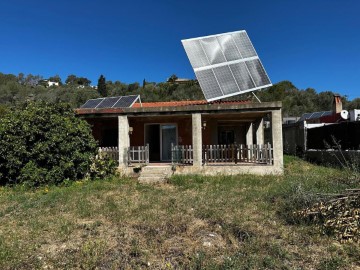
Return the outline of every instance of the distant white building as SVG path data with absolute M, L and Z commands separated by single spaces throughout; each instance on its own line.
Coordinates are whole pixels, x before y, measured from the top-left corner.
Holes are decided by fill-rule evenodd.
M 49 81 L 47 83 L 49 87 L 54 86 L 59 86 L 59 82 Z
M 60 85 L 59 82 L 51 81 L 47 79 L 43 79 L 45 80 L 40 80 L 38 84 L 45 86 L 45 87 L 58 86 Z

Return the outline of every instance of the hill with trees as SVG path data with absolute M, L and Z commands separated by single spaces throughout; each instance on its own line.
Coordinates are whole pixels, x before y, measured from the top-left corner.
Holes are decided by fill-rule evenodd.
M 48 87 L 40 82 L 44 80 L 42 76 L 29 74 L 25 76 L 22 72 L 18 75 L 0 73 L 0 116 L 9 107 L 28 100 L 43 101 L 55 103 L 64 102 L 68 103 L 74 108 L 78 107 L 84 103 L 89 99 L 103 97 L 101 96 L 141 95 L 142 101 L 198 100 L 204 98 L 198 82 L 195 80 L 180 84 L 173 80 L 157 83 L 153 82 L 149 82 L 144 79 L 141 86 L 138 82 L 127 84 L 120 81 L 105 81 L 105 76 L 101 75 L 99 78 L 97 87 L 90 85 L 91 81 L 85 77 L 79 77 L 73 74 L 69 75 L 63 84 L 61 78 L 57 75 L 52 76 L 47 80 L 58 82 L 60 86 L 52 86 Z M 314 88 L 299 89 L 289 81 L 282 81 L 267 89 L 255 93 L 263 102 L 279 100 L 283 102 L 283 111 L 285 116 L 299 116 L 306 112 L 313 112 L 317 111 L 330 110 L 334 93 L 333 91 L 317 92 Z M 360 98 L 349 101 L 346 96 L 342 96 L 343 106 L 346 109 L 360 108 Z M 244 94 L 244 95 L 233 97 L 228 99 L 256 99 L 250 94 Z

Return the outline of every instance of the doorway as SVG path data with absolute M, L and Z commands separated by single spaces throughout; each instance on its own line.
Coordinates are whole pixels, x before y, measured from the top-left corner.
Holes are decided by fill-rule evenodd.
M 145 144 L 149 144 L 149 161 L 152 162 L 167 161 L 171 161 L 171 144 L 177 145 L 177 128 L 176 124 L 145 124 Z

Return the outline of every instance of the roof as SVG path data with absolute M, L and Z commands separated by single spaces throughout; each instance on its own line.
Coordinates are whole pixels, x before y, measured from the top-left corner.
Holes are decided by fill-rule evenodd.
M 76 113 L 85 117 L 104 116 L 129 115 L 149 115 L 172 114 L 205 113 L 212 113 L 250 111 L 259 111 L 268 112 L 275 109 L 276 110 L 281 108 L 281 102 L 275 102 L 253 103 L 249 101 L 240 100 L 234 101 L 218 101 L 208 102 L 204 100 L 197 100 L 195 101 L 180 101 L 158 102 L 135 103 L 132 107 L 124 108 L 79 108 L 75 110 Z
M 298 122 L 304 121 L 308 121 L 312 122 L 316 120 L 320 122 L 321 123 L 333 123 L 337 122 L 342 119 L 341 118 L 340 113 L 336 113 L 332 111 L 321 111 L 323 112 L 306 113 L 302 115 Z
M 322 112 L 305 113 L 304 113 L 298 121 L 300 122 L 302 121 L 309 120 L 318 119 L 324 116 L 328 116 L 333 114 L 333 112 L 331 111 L 320 111 Z
M 227 101 L 208 102 L 205 100 L 189 100 L 185 101 L 176 101 L 158 102 L 154 102 L 136 103 L 131 107 L 133 108 L 137 108 L 144 107 L 142 108 L 159 107 L 166 107 L 183 106 L 196 105 L 217 104 L 243 104 L 250 103 L 250 101 L 248 100 Z

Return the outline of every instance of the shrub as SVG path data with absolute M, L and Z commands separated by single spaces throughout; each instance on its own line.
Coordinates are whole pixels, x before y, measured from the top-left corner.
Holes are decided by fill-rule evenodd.
M 90 167 L 90 169 L 87 175 L 87 178 L 91 179 L 104 178 L 115 174 L 118 162 L 101 153 L 99 153 L 96 157 L 92 158 L 92 163 Z
M 43 184 L 57 184 L 66 180 L 74 180 L 83 178 L 86 173 L 89 169 L 91 162 L 91 158 L 96 154 L 96 142 L 92 136 L 89 125 L 84 121 L 76 117 L 73 111 L 68 105 L 60 104 L 51 104 L 43 102 L 34 102 L 26 104 L 10 113 L 6 114 L 0 121 L 0 185 L 22 183 L 32 186 L 37 186 Z

